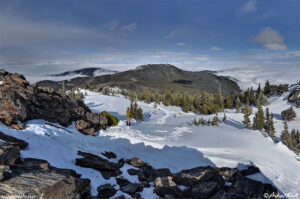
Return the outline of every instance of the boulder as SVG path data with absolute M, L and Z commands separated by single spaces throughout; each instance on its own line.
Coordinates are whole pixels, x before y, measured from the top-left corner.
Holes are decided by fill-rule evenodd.
M 154 192 L 158 195 L 162 197 L 166 196 L 167 195 L 171 195 L 175 197 L 176 198 L 183 198 L 183 194 L 182 192 L 177 186 L 173 180 L 174 179 L 170 176 L 166 176 L 168 177 L 160 177 L 156 178 L 154 182 L 155 188 Z
M 79 151 L 78 152 L 77 154 L 82 156 L 85 158 L 77 158 L 76 161 L 76 165 L 83 167 L 90 168 L 92 168 L 101 172 L 102 176 L 106 179 L 108 179 L 111 177 L 115 177 L 121 174 L 120 168 L 124 165 L 124 160 L 120 159 L 118 163 L 114 163 L 100 157 L 96 155 Z
M 98 198 L 101 199 L 108 199 L 115 195 L 115 193 L 118 191 L 114 188 L 115 187 L 109 184 L 105 184 L 103 185 L 102 185 L 97 188 L 98 194 Z
M 26 198 L 26 196 L 30 196 L 36 198 L 43 198 L 48 199 L 57 198 L 72 199 L 77 198 L 81 199 L 90 198 L 90 180 L 84 179 L 79 178 L 75 171 L 64 169 L 60 169 L 52 167 L 50 165 L 47 161 L 35 159 L 30 158 L 12 166 L 11 174 L 9 174 L 9 178 L 3 180 L 0 184 L 0 195 L 4 197 L 8 197 L 16 195 Z
M 260 173 L 259 167 L 258 169 L 257 167 L 250 165 L 252 166 L 250 166 L 246 169 L 245 170 L 241 170 L 240 173 L 241 174 L 244 176 L 246 176 L 251 175 L 256 173 Z

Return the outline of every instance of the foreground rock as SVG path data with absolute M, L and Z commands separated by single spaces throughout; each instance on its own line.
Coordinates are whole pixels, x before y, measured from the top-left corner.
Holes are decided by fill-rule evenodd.
M 122 158 L 118 163 L 114 163 L 100 157 L 96 155 L 79 151 L 78 152 L 77 154 L 83 156 L 83 158 L 77 158 L 76 161 L 76 165 L 83 167 L 90 168 L 92 168 L 101 172 L 102 176 L 106 179 L 108 179 L 111 177 L 115 177 L 121 175 L 122 173 L 120 170 L 120 168 L 124 165 L 124 161 Z
M 20 159 L 20 148 L 16 141 L 23 145 L 27 142 L 3 134 L 2 137 L 7 138 L 6 140 L 13 142 L 0 142 L 0 194 L 1 198 L 30 198 L 61 199 L 75 199 L 73 198 L 83 199 L 90 198 L 90 179 L 81 179 L 79 174 L 72 170 L 66 169 L 59 169 L 51 166 L 47 161 L 38 159 L 27 158 L 23 160 Z
M 33 119 L 43 119 L 47 121 L 60 124 L 64 126 L 69 126 L 74 120 L 76 123 L 76 127 L 80 132 L 91 135 L 101 128 L 105 128 L 107 123 L 107 119 L 100 115 L 92 112 L 81 100 L 72 100 L 68 97 L 60 95 L 50 88 L 42 88 L 35 85 L 30 85 L 22 75 L 9 73 L 3 70 L 0 70 L 0 81 L 2 82 L 0 86 L 0 121 L 18 130 L 24 128 L 20 122 L 24 122 Z
M 90 179 L 81 179 L 79 174 L 72 170 L 62 169 L 58 169 L 50 166 L 50 165 L 47 161 L 36 159 L 26 159 L 18 164 L 11 166 L 11 172 L 8 178 L 4 180 L 0 183 L 0 195 L 4 197 L 18 196 L 36 198 L 59 198 L 70 199 L 77 198 L 84 199 L 90 197 Z

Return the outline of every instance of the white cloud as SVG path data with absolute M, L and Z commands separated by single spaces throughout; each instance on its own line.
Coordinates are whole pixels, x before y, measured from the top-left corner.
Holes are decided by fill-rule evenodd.
M 194 57 L 195 60 L 200 61 L 205 61 L 209 60 L 209 57 L 206 55 L 201 55 Z
M 176 33 L 176 31 L 173 31 L 171 32 L 167 35 L 163 38 L 167 40 L 168 40 L 174 37 Z
M 257 4 L 256 0 L 249 0 L 249 1 L 245 3 L 242 7 L 240 11 L 241 14 L 247 14 L 255 12 L 257 9 Z
M 133 23 L 126 25 L 123 26 L 119 29 L 129 31 L 133 31 L 137 29 L 137 23 L 133 22 L 135 23 Z
M 218 51 L 223 50 L 219 47 L 215 46 L 209 49 L 213 51 Z
M 284 42 L 284 38 L 275 30 L 270 27 L 264 27 L 259 34 L 253 38 L 253 41 L 258 43 L 262 44 L 265 49 L 272 50 L 285 50 L 287 47 Z
M 113 20 L 111 21 L 107 24 L 104 26 L 106 27 L 111 31 L 112 31 L 118 28 L 119 24 L 119 21 L 117 20 Z
M 180 42 L 176 44 L 179 46 L 184 46 L 186 44 L 182 42 Z

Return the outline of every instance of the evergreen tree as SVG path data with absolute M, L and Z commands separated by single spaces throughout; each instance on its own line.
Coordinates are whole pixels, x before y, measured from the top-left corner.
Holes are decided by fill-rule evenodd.
M 288 126 L 286 120 L 284 123 L 284 129 L 281 134 L 281 140 L 283 144 L 284 144 L 289 148 L 290 148 L 291 138 L 288 130 Z
M 212 126 L 218 126 L 219 122 L 218 116 L 216 114 L 213 118 L 213 119 L 211 123 Z
M 250 106 L 246 105 L 243 111 L 244 111 L 244 121 L 243 122 L 245 126 L 245 128 L 250 129 L 251 123 L 250 125 L 251 122 L 249 118 L 250 114 L 249 113 L 249 107 Z M 254 126 L 254 123 L 253 124 Z
M 291 107 L 281 112 L 281 116 L 282 116 L 284 120 L 289 121 L 294 120 L 292 119 L 296 118 L 296 113 L 293 108 L 294 107 L 290 106 Z
M 264 93 L 267 97 L 268 96 L 270 95 L 272 90 L 269 80 L 267 80 L 264 87 Z
M 240 113 L 241 104 L 239 96 L 237 96 L 235 104 L 236 112 L 236 113 Z
M 206 123 L 204 119 L 203 118 L 199 118 L 199 124 L 203 126 L 207 124 Z
M 274 116 L 272 113 L 271 115 L 267 117 L 267 113 L 266 115 L 266 119 L 267 118 L 266 122 L 265 129 L 269 136 L 274 140 L 275 136 L 275 131 L 274 124 L 273 120 Z
M 225 113 L 224 111 L 223 122 L 226 122 L 227 118 L 227 117 Z
M 196 119 L 197 118 L 194 118 L 193 123 L 193 125 L 198 126 L 199 126 L 199 124 Z
M 252 86 L 250 89 L 249 99 L 249 103 L 251 104 L 255 104 L 256 99 L 255 98 L 253 88 Z
M 223 97 L 221 93 L 221 88 L 219 87 L 218 95 L 216 97 L 216 103 L 218 107 L 218 111 L 219 111 L 223 112 L 224 110 L 224 101 Z
M 261 106 L 258 106 L 258 111 L 257 111 L 253 120 L 253 129 L 256 130 L 261 130 L 259 131 L 263 130 L 263 129 L 265 125 L 265 119 L 264 112 Z
M 260 83 L 259 83 L 256 93 L 256 99 L 258 99 L 258 96 L 261 94 L 262 90 L 261 92 L 261 87 Z

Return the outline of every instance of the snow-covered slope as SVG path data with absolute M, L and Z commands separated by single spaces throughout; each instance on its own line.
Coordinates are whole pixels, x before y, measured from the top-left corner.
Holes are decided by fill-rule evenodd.
M 82 178 L 91 178 L 93 194 L 96 194 L 96 187 L 106 182 L 116 184 L 115 179 L 104 180 L 99 171 L 79 167 L 75 165 L 78 150 L 93 153 L 101 156 L 101 152 L 106 151 L 115 152 L 119 158 L 127 158 L 138 157 L 158 168 L 168 167 L 174 172 L 189 168 L 205 165 L 235 167 L 242 169 L 251 164 L 260 168 L 262 175 L 255 175 L 251 178 L 271 183 L 284 193 L 291 193 L 300 192 L 300 162 L 295 154 L 287 149 L 281 142 L 275 143 L 268 137 L 258 131 L 244 129 L 242 124 L 243 114 L 238 114 L 231 110 L 226 110 L 227 119 L 226 123 L 222 123 L 217 127 L 202 126 L 198 127 L 192 125 L 192 120 L 196 117 L 212 118 L 214 116 L 201 116 L 190 113 L 184 113 L 177 107 L 166 107 L 159 104 L 156 109 L 153 104 L 147 104 L 139 102 L 144 111 L 145 121 L 138 123 L 134 122 L 131 127 L 125 126 L 125 112 L 130 102 L 122 96 L 106 96 L 88 91 L 84 101 L 95 112 L 106 110 L 120 119 L 119 125 L 99 132 L 95 137 L 83 135 L 76 130 L 74 124 L 67 128 L 73 133 L 47 125 L 43 120 L 34 120 L 27 123 L 25 130 L 19 131 L 14 130 L 1 124 L 0 131 L 29 142 L 29 148 L 21 153 L 22 157 L 29 157 L 47 159 L 54 167 L 68 168 L 73 169 L 82 174 Z M 286 101 L 287 94 L 280 97 L 271 97 L 269 109 L 275 114 L 275 125 L 278 137 L 283 127 L 283 123 L 280 118 L 280 112 L 290 106 Z M 300 110 L 296 109 L 298 119 L 288 124 L 291 127 L 300 129 Z M 150 189 L 144 189 L 142 195 L 146 198 L 156 198 Z M 124 169 L 124 175 L 134 182 L 136 178 L 128 175 Z

